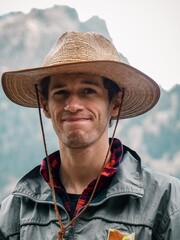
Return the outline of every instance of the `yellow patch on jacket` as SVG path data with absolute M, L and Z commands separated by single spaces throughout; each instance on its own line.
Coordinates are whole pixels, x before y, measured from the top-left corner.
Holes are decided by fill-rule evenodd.
M 135 233 L 132 233 L 129 235 L 124 234 L 117 230 L 113 229 L 109 229 L 108 236 L 107 240 L 135 240 Z

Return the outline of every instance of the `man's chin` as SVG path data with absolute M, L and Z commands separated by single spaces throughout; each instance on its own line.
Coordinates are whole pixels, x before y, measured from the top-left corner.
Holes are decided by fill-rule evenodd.
M 76 149 L 85 148 L 87 147 L 92 143 L 90 135 L 88 136 L 79 131 L 72 131 L 68 133 L 68 136 L 62 138 L 62 141 L 63 143 L 66 147 Z

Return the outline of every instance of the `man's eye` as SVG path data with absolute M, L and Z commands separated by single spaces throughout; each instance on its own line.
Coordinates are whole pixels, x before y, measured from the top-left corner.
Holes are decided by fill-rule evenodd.
M 97 92 L 93 89 L 89 88 L 88 88 L 83 90 L 83 94 L 93 94 Z
M 60 91 L 56 91 L 55 94 L 56 95 L 67 95 L 69 93 L 65 90 L 58 90 Z

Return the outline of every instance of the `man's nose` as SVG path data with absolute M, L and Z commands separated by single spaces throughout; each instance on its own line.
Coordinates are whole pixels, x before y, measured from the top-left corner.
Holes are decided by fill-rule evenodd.
M 72 112 L 76 112 L 83 109 L 84 108 L 82 104 L 82 100 L 75 94 L 73 94 L 69 96 L 65 104 L 64 110 L 67 111 Z

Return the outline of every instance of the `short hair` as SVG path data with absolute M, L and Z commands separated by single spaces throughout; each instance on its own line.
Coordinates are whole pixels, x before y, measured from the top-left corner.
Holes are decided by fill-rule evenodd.
M 41 80 L 39 84 L 40 90 L 41 95 L 47 100 L 48 100 L 48 93 L 50 81 L 50 76 L 48 76 L 42 79 Z
M 117 96 L 118 92 L 122 91 L 121 90 L 117 84 L 108 78 L 102 77 L 104 87 L 108 92 L 109 102 L 111 102 L 113 98 Z

